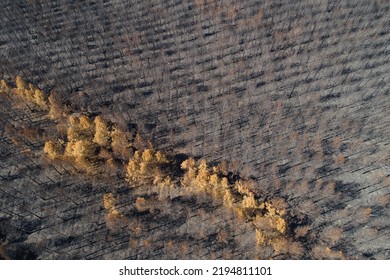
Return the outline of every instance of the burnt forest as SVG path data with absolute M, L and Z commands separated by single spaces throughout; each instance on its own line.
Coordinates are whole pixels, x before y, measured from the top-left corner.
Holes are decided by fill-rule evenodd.
M 0 259 L 42 259 L 46 260 L 89 259 L 147 260 L 152 259 L 313 259 L 317 260 L 330 259 L 390 259 L 390 2 L 386 0 L 164 0 L 52 0 L 0 0 Z

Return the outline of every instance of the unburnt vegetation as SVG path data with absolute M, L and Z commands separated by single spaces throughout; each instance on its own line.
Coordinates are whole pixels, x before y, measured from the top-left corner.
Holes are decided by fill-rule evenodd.
M 389 217 L 389 88 L 388 84 L 390 7 L 388 1 L 228 1 L 141 1 L 96 1 L 85 3 L 70 1 L 3 1 L 0 34 L 1 108 L 0 213 L 0 257 L 5 258 L 92 258 L 162 259 L 167 258 L 239 258 L 388 259 L 390 250 Z
M 134 215 L 131 211 L 138 213 L 154 213 L 158 211 L 165 211 L 166 204 L 171 204 L 176 199 L 205 199 L 205 203 L 217 208 L 226 208 L 223 210 L 230 213 L 231 219 L 238 219 L 237 223 L 253 223 L 245 235 L 253 235 L 254 245 L 258 249 L 248 253 L 248 256 L 264 258 L 290 254 L 295 257 L 303 257 L 303 246 L 298 242 L 294 242 L 292 250 L 285 248 L 289 242 L 287 238 L 287 224 L 284 216 L 286 215 L 283 203 L 279 203 L 280 208 L 275 208 L 272 202 L 256 196 L 252 190 L 256 187 L 254 182 L 240 179 L 238 173 L 233 177 L 228 171 L 219 166 L 209 167 L 203 158 L 198 164 L 194 159 L 189 157 L 181 162 L 174 160 L 175 155 L 167 155 L 160 151 L 156 151 L 149 142 L 149 147 L 141 146 L 141 136 L 134 131 L 121 131 L 115 124 L 105 121 L 102 115 L 92 117 L 63 110 L 60 104 L 56 105 L 57 110 L 63 112 L 60 119 L 53 118 L 49 97 L 39 94 L 43 99 L 34 98 L 36 92 L 42 92 L 30 84 L 27 91 L 24 80 L 19 75 L 16 79 L 16 87 L 12 88 L 2 79 L 2 93 L 13 102 L 27 101 L 31 106 L 38 106 L 52 118 L 55 131 L 43 145 L 43 152 L 47 158 L 57 165 L 69 164 L 73 170 L 71 175 L 75 172 L 82 176 L 97 176 L 110 181 L 110 174 L 105 171 L 107 167 L 111 166 L 111 170 L 125 175 L 125 179 L 133 190 L 132 194 L 136 196 L 132 209 L 129 213 L 121 212 L 116 206 L 116 200 L 112 193 L 103 194 L 103 206 L 106 211 L 105 218 L 107 227 L 114 232 L 127 225 L 132 231 L 132 225 L 130 221 Z M 217 229 L 216 242 L 227 245 L 231 232 L 225 229 Z M 66 135 L 55 123 L 67 121 Z M 152 244 L 146 246 L 151 248 Z

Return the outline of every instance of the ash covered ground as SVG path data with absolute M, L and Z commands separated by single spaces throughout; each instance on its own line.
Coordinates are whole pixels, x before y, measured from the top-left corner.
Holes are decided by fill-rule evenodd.
M 134 128 L 159 149 L 175 155 L 183 154 L 215 164 L 226 161 L 231 171 L 256 182 L 256 188 L 261 195 L 283 198 L 289 215 L 289 234 L 301 242 L 305 252 L 300 258 L 328 259 L 326 248 L 342 252 L 347 259 L 390 259 L 390 171 L 390 87 L 389 83 L 390 57 L 390 3 L 386 1 L 286 1 L 206 1 L 202 0 L 148 1 L 1 1 L 0 40 L 0 71 L 3 79 L 12 80 L 18 75 L 48 92 L 56 92 L 60 101 L 73 111 L 88 114 L 103 114 L 123 127 Z M 48 162 L 42 152 L 43 146 L 38 135 L 50 135 L 53 123 L 45 113 L 26 104 L 7 103 L 1 100 L 0 184 L 0 250 L 2 258 L 53 259 L 108 259 L 231 258 L 240 259 L 255 258 L 252 237 L 247 236 L 250 224 L 241 222 L 207 198 L 181 198 L 157 205 L 154 211 L 134 211 L 133 206 L 137 193 L 129 188 L 120 172 L 111 178 L 100 180 L 81 173 L 73 175 L 64 164 Z M 108 228 L 101 197 L 107 192 L 115 193 L 119 207 L 130 218 L 125 225 Z M 292 258 L 288 253 L 274 258 Z M 307 229 L 307 233 L 297 232 L 298 228 Z

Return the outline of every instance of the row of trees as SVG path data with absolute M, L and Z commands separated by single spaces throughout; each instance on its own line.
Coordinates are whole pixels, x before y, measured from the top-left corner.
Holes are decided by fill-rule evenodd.
M 0 80 L 0 93 L 6 94 L 10 97 L 19 97 L 26 102 L 39 107 L 43 110 L 48 112 L 48 116 L 57 123 L 57 138 L 46 141 L 43 152 L 52 160 L 69 160 L 73 161 L 81 168 L 91 173 L 95 173 L 99 168 L 99 163 L 108 161 L 112 162 L 113 159 L 118 159 L 126 162 L 131 156 L 133 151 L 131 147 L 130 140 L 131 136 L 129 132 L 125 132 L 106 120 L 100 115 L 93 118 L 83 114 L 74 114 L 58 99 L 58 95 L 54 92 L 49 95 L 34 85 L 26 82 L 19 75 L 15 79 L 14 86 L 9 85 L 5 80 Z M 65 135 L 60 131 L 63 126 L 65 122 Z M 137 135 L 136 140 L 141 141 Z
M 193 158 L 189 158 L 180 165 L 185 172 L 180 182 L 182 188 L 192 193 L 205 193 L 210 195 L 214 200 L 221 201 L 224 206 L 230 208 L 239 215 L 244 217 L 246 221 L 251 221 L 256 229 L 256 238 L 258 246 L 276 245 L 275 241 L 283 239 L 287 229 L 287 223 L 285 219 L 285 210 L 276 208 L 271 202 L 257 198 L 252 190 L 254 187 L 254 182 L 246 180 L 237 180 L 230 182 L 227 177 L 222 174 L 218 166 L 208 167 L 205 160 L 200 160 L 197 165 Z
M 61 160 L 72 161 L 88 173 L 104 172 L 104 164 L 117 159 L 127 163 L 125 170 L 127 180 L 132 186 L 140 188 L 152 188 L 154 192 L 159 192 L 160 200 L 168 200 L 180 195 L 206 195 L 218 203 L 242 217 L 244 221 L 253 223 L 258 246 L 271 246 L 276 251 L 280 250 L 277 244 L 285 242 L 284 236 L 287 230 L 287 224 L 284 210 L 276 208 L 271 202 L 258 198 L 253 191 L 255 189 L 254 182 L 245 180 L 239 180 L 227 177 L 228 171 L 224 165 L 210 167 L 205 160 L 195 161 L 192 157 L 185 160 L 179 165 L 183 173 L 174 174 L 174 164 L 166 154 L 151 147 L 147 148 L 139 148 L 140 136 L 131 137 L 130 133 L 120 129 L 114 124 L 105 120 L 103 116 L 89 117 L 83 114 L 71 114 L 65 110 L 55 110 L 63 112 L 59 114 L 49 113 L 50 117 L 55 118 L 58 122 L 67 121 L 66 135 L 46 141 L 43 151 L 51 160 Z M 16 80 L 16 89 L 10 89 L 6 83 L 1 82 L 1 90 L 8 93 L 20 94 L 24 100 L 31 102 L 51 112 L 51 96 L 48 96 L 31 84 L 27 85 L 19 76 Z M 115 205 L 115 200 L 112 194 L 106 194 L 103 199 L 104 207 L 107 211 L 106 221 L 110 227 L 122 220 L 124 216 L 118 211 Z M 141 196 L 135 201 L 135 208 L 139 211 L 149 210 L 148 200 Z
M 201 160 L 197 163 L 193 158 L 188 158 L 181 163 L 181 167 L 184 173 L 180 178 L 173 178 L 172 174 L 166 173 L 164 166 L 172 164 L 164 153 L 151 149 L 147 149 L 142 152 L 136 151 L 133 156 L 129 161 L 126 171 L 127 181 L 134 186 L 158 187 L 155 189 L 165 194 L 164 198 L 173 198 L 166 193 L 173 189 L 179 189 L 180 195 L 189 195 L 208 194 L 215 202 L 220 202 L 225 206 L 245 218 L 245 221 L 251 221 L 256 229 L 256 239 L 259 246 L 269 245 L 273 246 L 274 240 L 280 242 L 287 230 L 287 223 L 284 217 L 285 213 L 285 209 L 277 209 L 270 201 L 262 201 L 256 197 L 252 190 L 254 187 L 254 183 L 250 181 L 240 180 L 229 182 L 228 178 L 222 174 L 218 166 L 208 167 L 206 160 Z
M 4 93 L 9 95 L 14 94 L 19 96 L 25 101 L 33 103 L 37 105 L 43 109 L 48 109 L 48 96 L 45 92 L 38 88 L 34 85 L 30 83 L 26 83 L 20 76 L 16 76 L 15 81 L 16 87 L 12 87 L 4 80 L 0 80 L 0 93 Z
M 85 115 L 70 115 L 67 120 L 67 131 L 65 139 L 50 140 L 45 143 L 44 152 L 52 159 L 63 159 L 72 160 L 89 173 L 95 173 L 101 169 L 100 163 L 105 163 L 113 161 L 114 159 L 127 160 L 133 152 L 133 148 L 130 139 L 129 133 L 123 131 L 108 122 L 101 116 L 91 118 Z

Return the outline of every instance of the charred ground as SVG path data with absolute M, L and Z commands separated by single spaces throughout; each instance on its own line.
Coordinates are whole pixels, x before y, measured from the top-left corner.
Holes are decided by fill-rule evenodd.
M 291 235 L 302 239 L 310 252 L 305 255 L 311 258 L 336 257 L 327 255 L 326 248 L 340 250 L 349 258 L 389 259 L 389 183 L 390 89 L 388 76 L 390 53 L 390 5 L 386 1 L 195 1 L 145 1 L 2 1 L 0 40 L 1 49 L 0 70 L 4 79 L 11 81 L 18 75 L 48 92 L 56 91 L 59 102 L 74 112 L 105 115 L 125 129 L 136 129 L 160 150 L 205 159 L 211 163 L 229 162 L 230 171 L 255 180 L 259 195 L 284 198 L 291 215 Z M 15 258 L 253 258 L 252 239 L 245 236 L 245 223 L 230 222 L 221 208 L 207 200 L 201 202 L 183 198 L 161 207 L 167 212 L 130 212 L 135 201 L 120 173 L 105 181 L 74 173 L 47 160 L 43 155 L 43 140 L 53 135 L 51 120 L 41 110 L 22 103 L 12 103 L 1 99 L 1 132 L 0 239 L 2 256 Z M 106 225 L 102 196 L 106 192 L 114 193 L 124 212 L 133 213 L 136 232 L 123 229 L 109 230 Z M 205 236 L 198 240 L 197 219 L 209 221 Z M 225 242 L 223 231 L 234 237 Z

